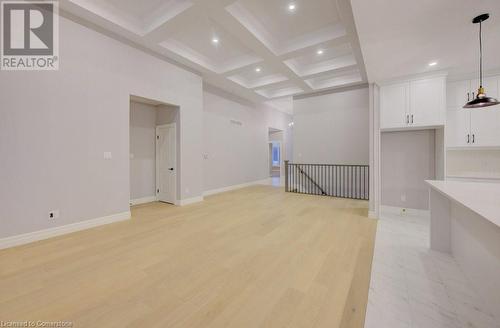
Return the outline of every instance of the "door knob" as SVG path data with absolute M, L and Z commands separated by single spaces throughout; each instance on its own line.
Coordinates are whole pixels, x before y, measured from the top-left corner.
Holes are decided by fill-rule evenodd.
M 174 169 L 175 168 L 170 168 L 167 170 L 173 171 Z

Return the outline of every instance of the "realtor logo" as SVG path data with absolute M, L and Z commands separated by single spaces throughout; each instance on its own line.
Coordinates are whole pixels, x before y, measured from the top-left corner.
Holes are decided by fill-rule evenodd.
M 58 70 L 58 5 L 57 1 L 1 1 L 1 24 L 2 28 L 1 37 L 1 55 L 0 68 L 4 70 Z

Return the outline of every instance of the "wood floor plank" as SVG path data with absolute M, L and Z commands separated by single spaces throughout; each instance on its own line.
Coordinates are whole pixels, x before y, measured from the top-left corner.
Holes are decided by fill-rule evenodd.
M 0 251 L 0 321 L 21 320 L 72 321 L 75 327 L 314 327 L 363 327 L 367 298 L 376 221 L 367 218 L 367 202 L 326 197 L 285 193 L 282 189 L 269 186 L 255 186 L 207 197 L 204 202 L 181 207 L 160 203 L 143 204 L 132 208 L 132 220 L 111 224 L 10 249 Z

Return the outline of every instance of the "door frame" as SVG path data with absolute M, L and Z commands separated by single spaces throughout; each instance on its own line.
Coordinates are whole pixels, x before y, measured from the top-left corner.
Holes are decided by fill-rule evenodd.
M 275 141 L 269 140 L 267 145 L 271 145 L 271 155 L 268 154 L 268 162 L 271 166 L 271 171 L 272 169 L 272 144 L 274 143 L 278 143 L 279 145 L 279 161 L 280 175 L 280 179 L 284 174 L 284 169 L 283 164 L 284 166 L 283 151 L 283 143 L 281 140 L 277 140 Z
M 174 128 L 174 142 L 175 146 L 174 157 L 175 155 L 174 162 L 175 163 L 174 170 L 174 179 L 175 183 L 174 188 L 174 198 L 171 204 L 177 204 L 178 200 L 177 199 L 177 169 L 178 171 L 177 164 L 177 130 L 176 123 L 169 123 L 167 124 L 157 125 L 155 129 L 155 178 L 156 182 L 155 187 L 155 193 L 157 201 L 159 201 L 158 197 L 159 181 L 159 152 L 158 137 L 158 132 L 159 128 Z

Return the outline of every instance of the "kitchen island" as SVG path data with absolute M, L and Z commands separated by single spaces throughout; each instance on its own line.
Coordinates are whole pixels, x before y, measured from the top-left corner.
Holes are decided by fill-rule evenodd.
M 466 276 L 478 293 L 485 301 L 485 305 L 495 316 L 500 317 L 500 183 L 488 183 L 453 181 L 439 181 L 427 180 L 430 187 L 430 210 L 431 214 L 430 235 L 430 248 L 437 251 L 451 253 L 458 263 Z

